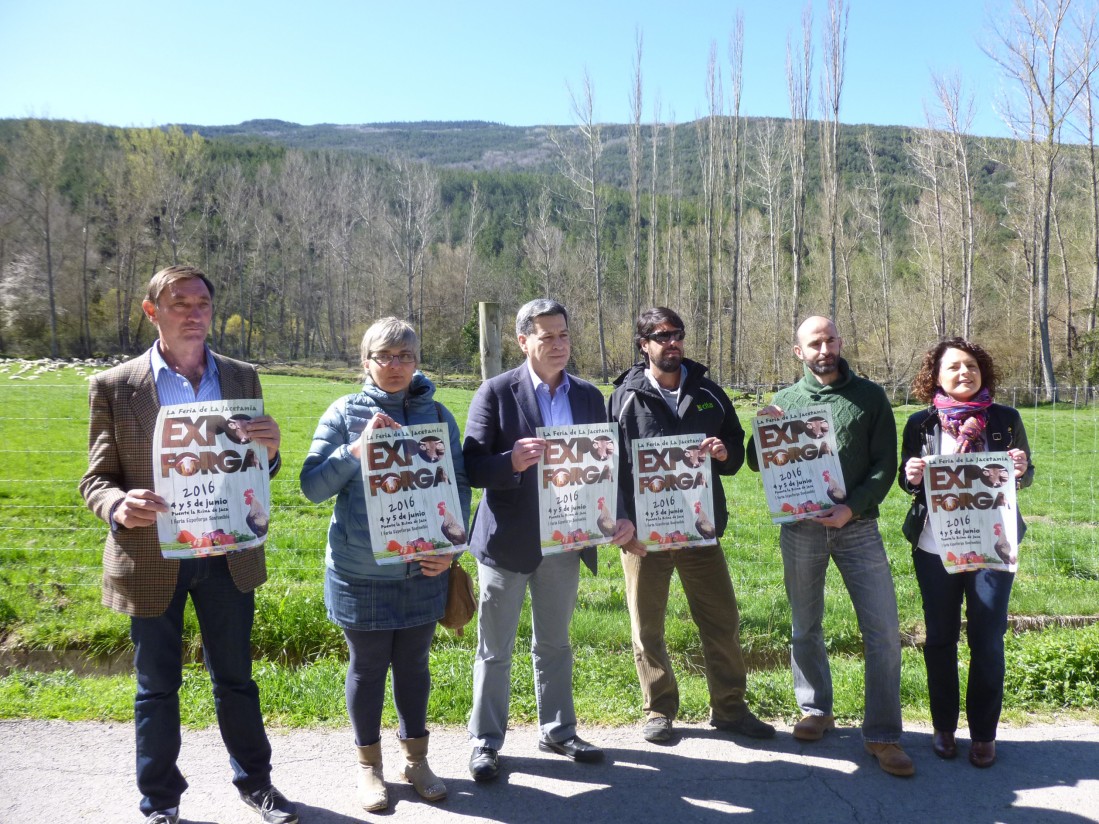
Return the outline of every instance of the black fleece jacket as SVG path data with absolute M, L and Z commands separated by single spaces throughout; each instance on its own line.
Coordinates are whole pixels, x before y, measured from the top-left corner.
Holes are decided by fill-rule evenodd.
M 615 389 L 608 403 L 608 416 L 610 421 L 619 423 L 621 482 L 623 489 L 632 489 L 632 443 L 635 439 L 687 434 L 719 437 L 726 447 L 728 458 L 724 461 L 716 461 L 711 456 L 711 468 L 714 476 L 711 480 L 715 510 L 713 519 L 719 536 L 724 533 L 728 520 L 724 490 L 718 476 L 735 474 L 744 462 L 744 432 L 729 397 L 715 382 L 706 377 L 707 367 L 684 357 L 686 372 L 681 388 L 677 415 L 672 412 L 663 398 L 645 375 L 646 363 L 637 363 L 614 381 Z M 636 522 L 633 495 L 628 493 L 624 497 L 632 519 Z

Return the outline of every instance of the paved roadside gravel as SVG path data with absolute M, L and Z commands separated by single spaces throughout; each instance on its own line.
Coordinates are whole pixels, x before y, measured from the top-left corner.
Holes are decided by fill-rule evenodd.
M 581 765 L 537 750 L 536 730 L 526 726 L 511 731 L 502 754 L 505 771 L 498 782 L 477 786 L 467 774 L 469 747 L 464 729 L 436 730 L 431 737 L 431 765 L 448 784 L 450 797 L 439 805 L 419 801 L 408 784 L 390 783 L 390 811 L 368 815 L 356 807 L 352 777 L 353 753 L 350 729 L 272 731 L 275 784 L 297 803 L 303 823 L 336 824 L 362 820 L 396 822 L 617 822 L 820 822 L 965 822 L 969 824 L 1074 824 L 1099 821 L 1099 725 L 1077 724 L 1001 728 L 997 764 L 989 770 L 974 769 L 966 759 L 967 741 L 959 740 L 959 759 L 945 763 L 931 752 L 929 728 L 910 729 L 903 743 L 916 762 L 917 775 L 909 780 L 887 776 L 863 750 L 859 730 L 843 727 L 816 743 L 798 743 L 784 726 L 772 741 L 747 741 L 698 725 L 681 726 L 671 746 L 643 743 L 636 728 L 587 728 L 581 734 L 607 751 L 604 764 Z M 13 824 L 48 822 L 141 822 L 133 779 L 133 729 L 129 724 L 0 721 L 0 823 Z M 184 821 L 253 824 L 258 818 L 240 803 L 232 786 L 226 755 L 217 730 L 185 731 L 180 763 L 191 785 L 180 806 Z M 383 737 L 387 779 L 396 775 L 398 748 L 391 730 Z

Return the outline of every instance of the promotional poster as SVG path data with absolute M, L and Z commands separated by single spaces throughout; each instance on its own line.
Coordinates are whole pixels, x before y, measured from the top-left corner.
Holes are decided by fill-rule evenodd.
M 382 427 L 363 432 L 362 461 L 363 480 L 374 556 L 379 564 L 404 563 L 424 556 L 456 553 L 466 547 L 467 535 L 454 474 L 453 459 L 449 451 L 449 433 L 445 423 L 432 423 L 393 429 Z
M 618 465 L 616 428 L 608 424 L 588 424 L 570 426 L 538 427 L 535 434 L 548 442 L 537 466 L 542 554 L 545 556 L 607 543 L 616 532 L 617 510 Z
M 634 440 L 632 444 L 633 478 L 637 537 L 649 552 L 712 545 L 717 542 L 716 527 L 712 520 L 713 508 L 710 456 L 701 452 L 700 445 L 703 435 L 693 434 Z
M 263 414 L 263 401 L 258 399 L 238 399 L 163 406 L 159 410 L 153 442 L 154 491 L 168 502 L 169 512 L 157 515 L 157 529 L 164 558 L 186 558 L 218 555 L 246 549 L 263 543 L 268 531 L 271 507 L 267 449 L 252 443 L 238 424 Z
M 952 573 L 981 568 L 1001 569 L 1012 572 L 1017 570 L 1018 550 L 1016 492 L 1013 461 L 1006 452 L 970 453 L 927 457 L 924 481 L 930 527 L 936 536 L 940 555 L 947 571 Z
M 755 417 L 752 421 L 754 440 L 762 480 L 773 523 L 784 523 L 814 517 L 846 501 L 846 490 L 836 446 L 830 406 L 822 405 L 788 412 L 779 418 Z

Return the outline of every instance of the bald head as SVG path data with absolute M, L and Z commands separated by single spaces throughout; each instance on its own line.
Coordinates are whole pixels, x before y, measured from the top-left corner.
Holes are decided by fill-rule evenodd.
M 838 332 L 832 320 L 824 316 L 817 315 L 806 318 L 798 328 L 796 332 L 795 341 L 795 345 L 802 345 L 807 336 L 810 337 L 823 333 L 838 338 Z
M 829 384 L 839 377 L 839 360 L 842 348 L 842 339 L 831 319 L 820 315 L 809 317 L 798 327 L 794 349 L 795 356 L 802 361 L 822 384 Z

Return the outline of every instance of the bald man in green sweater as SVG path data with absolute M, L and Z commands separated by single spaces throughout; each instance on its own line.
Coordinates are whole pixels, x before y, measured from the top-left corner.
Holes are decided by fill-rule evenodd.
M 901 658 L 897 604 L 889 563 L 877 525 L 878 507 L 888 492 L 897 469 L 896 427 L 890 404 L 881 386 L 853 374 L 841 354 L 843 342 L 832 320 L 817 315 L 804 320 L 797 332 L 793 353 L 805 366 L 802 380 L 779 391 L 758 416 L 778 417 L 788 411 L 824 404 L 829 406 L 848 498 L 817 517 L 780 525 L 780 538 L 785 586 L 792 613 L 791 663 L 796 697 L 804 715 L 793 730 L 794 737 L 806 741 L 818 740 L 834 726 L 832 682 L 822 628 L 825 576 L 830 559 L 836 564 L 855 608 L 864 644 L 865 672 L 865 707 L 863 733 L 865 748 L 888 774 L 913 776 L 915 766 L 899 745 L 902 729 L 899 687 Z M 758 472 L 757 452 L 750 440 L 747 451 L 749 468 Z

